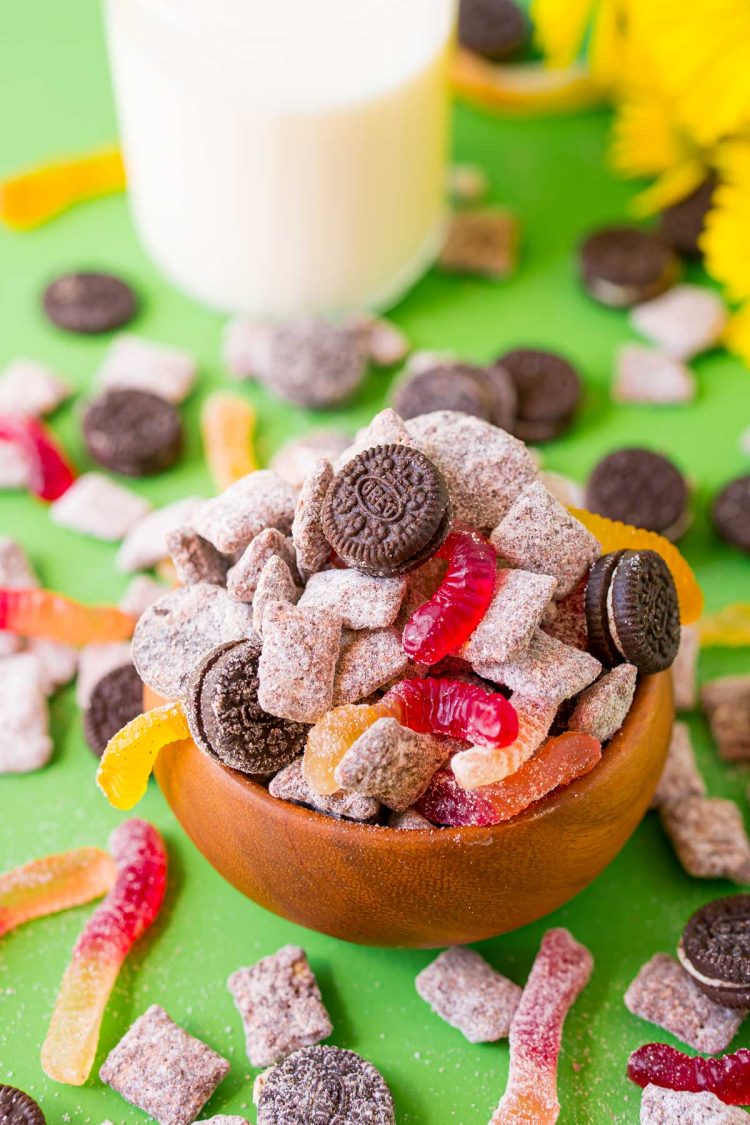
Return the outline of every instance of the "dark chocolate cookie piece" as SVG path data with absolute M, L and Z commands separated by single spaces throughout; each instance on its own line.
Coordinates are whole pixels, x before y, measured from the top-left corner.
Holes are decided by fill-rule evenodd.
M 395 1125 L 395 1112 L 392 1096 L 386 1082 L 372 1064 L 351 1051 L 329 1046 L 313 1046 L 295 1052 L 281 1063 L 271 1069 L 263 1083 L 258 1104 L 258 1125 Z
M 45 1125 L 45 1118 L 39 1105 L 26 1093 L 14 1087 L 2 1084 L 0 1088 L 0 1125 Z
M 466 364 L 452 363 L 429 368 L 408 377 L 397 385 L 393 399 L 394 410 L 405 420 L 440 410 L 457 411 L 490 421 L 490 400 L 477 369 Z
M 712 901 L 699 909 L 687 922 L 678 950 L 678 956 L 683 966 L 702 990 L 717 1003 L 727 1007 L 738 1008 L 750 1008 L 750 895 L 739 894 Z
M 101 757 L 110 739 L 123 727 L 143 712 L 143 684 L 133 664 L 125 664 L 109 672 L 99 680 L 93 689 L 83 718 L 84 732 L 87 743 L 97 756 Z
M 418 450 L 406 445 L 386 444 L 365 450 L 349 462 L 334 478 L 325 497 L 322 512 L 322 525 L 325 536 L 340 559 L 350 566 L 375 576 L 386 576 L 406 573 L 435 551 L 449 530 L 450 507 L 446 482 L 436 466 Z
M 687 257 L 700 257 L 699 238 L 703 232 L 706 216 L 713 203 L 713 198 L 718 182 L 717 178 L 711 175 L 689 195 L 682 200 L 664 209 L 661 214 L 659 228 L 660 236 L 678 253 Z
M 123 280 L 111 275 L 95 272 L 81 272 L 61 276 L 50 283 L 45 290 L 42 298 L 44 310 L 48 318 L 57 326 L 73 333 L 86 334 L 96 334 L 111 331 L 124 325 L 133 319 L 137 310 L 137 299 L 132 289 Z
M 219 762 L 243 773 L 254 774 L 271 773 L 286 766 L 303 752 L 309 728 L 306 724 L 292 722 L 270 715 L 261 708 L 257 698 L 260 645 L 256 639 L 223 644 L 207 656 L 194 675 L 188 691 L 186 711 L 191 732 L 198 747 Z
M 624 551 L 615 551 L 601 556 L 593 565 L 590 571 L 585 593 L 585 606 L 589 651 L 606 666 L 611 668 L 623 660 L 611 635 L 608 619 L 608 598 L 611 579 Z
M 630 447 L 615 451 L 602 459 L 595 467 L 589 479 L 586 491 L 586 506 L 589 510 L 609 518 L 675 538 L 686 528 L 689 495 L 687 482 L 677 467 L 664 456 L 642 448 Z
M 609 627 L 612 638 L 623 659 L 635 666 L 641 674 L 647 675 L 666 670 L 674 662 L 680 642 L 680 618 L 677 594 L 672 574 L 662 556 L 651 550 L 626 550 L 622 554 L 612 575 L 611 583 Z
M 712 509 L 712 519 L 718 534 L 728 542 L 746 552 L 750 553 L 750 474 L 736 478 L 727 484 L 716 497 Z
M 524 47 L 529 35 L 528 23 L 523 11 L 513 0 L 461 0 L 459 11 L 458 36 L 462 46 L 493 60 L 507 59 L 517 54 Z
M 543 441 L 558 436 L 568 428 L 582 395 L 582 379 L 572 364 L 558 354 L 538 349 L 520 348 L 511 350 L 498 358 L 496 366 L 505 371 L 513 383 L 517 398 L 517 417 L 514 433 L 524 441 Z
M 144 476 L 159 472 L 173 465 L 181 450 L 183 433 L 180 417 L 174 406 L 159 396 L 140 390 L 123 389 L 108 391 L 89 404 L 83 416 L 83 433 L 87 448 L 93 460 L 111 471 L 131 476 Z
M 595 232 L 586 239 L 580 248 L 580 265 L 583 283 L 590 294 L 601 303 L 615 307 L 629 307 L 658 295 L 673 285 L 679 273 L 679 262 L 673 250 L 658 235 L 632 227 L 612 227 Z

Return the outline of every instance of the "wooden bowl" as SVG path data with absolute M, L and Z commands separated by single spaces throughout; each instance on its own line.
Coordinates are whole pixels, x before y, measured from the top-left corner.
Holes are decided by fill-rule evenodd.
M 668 672 L 642 680 L 625 725 L 606 748 L 601 762 L 587 775 L 510 821 L 496 826 L 406 831 L 339 821 L 271 797 L 264 788 L 247 777 L 215 763 L 187 740 L 162 750 L 155 772 L 161 789 L 187 834 L 218 872 L 252 900 L 295 923 L 348 941 L 376 945 L 430 948 L 472 942 L 513 930 L 550 912 L 575 896 L 609 864 L 637 827 L 647 809 L 664 764 L 673 716 L 671 677 Z

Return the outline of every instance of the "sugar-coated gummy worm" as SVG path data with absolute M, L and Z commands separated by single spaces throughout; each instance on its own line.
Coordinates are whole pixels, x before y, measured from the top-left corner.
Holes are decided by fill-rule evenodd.
M 335 778 L 335 770 L 353 743 L 378 719 L 395 715 L 398 703 L 383 700 L 373 705 L 359 704 L 347 704 L 334 708 L 313 726 L 308 734 L 303 763 L 304 778 L 312 789 L 320 795 L 330 795 L 340 788 Z
M 0 184 L 0 220 L 13 229 L 25 230 L 37 227 L 73 205 L 93 198 L 123 191 L 125 187 L 125 172 L 121 152 L 116 147 L 73 158 L 47 163 L 10 177 Z
M 135 806 L 145 794 L 149 778 L 158 754 L 165 746 L 191 737 L 187 720 L 179 702 L 170 702 L 139 715 L 114 735 L 106 747 L 97 771 L 96 780 L 99 787 L 113 806 L 121 810 L 128 810 Z
M 476 746 L 460 752 L 453 757 L 451 765 L 459 784 L 465 789 L 474 789 L 498 782 L 513 774 L 534 754 L 545 739 L 557 712 L 557 705 L 546 706 L 527 700 L 512 700 L 518 719 L 518 734 L 511 744 L 504 748 Z
M 87 606 L 52 591 L 36 588 L 0 588 L 0 629 L 25 637 L 40 638 L 75 646 L 127 640 L 132 636 L 136 621 L 135 617 L 113 606 Z
M 488 1125 L 554 1125 L 558 1118 L 560 1109 L 557 1091 L 557 1070 L 564 1022 L 569 1010 L 589 980 L 593 969 L 593 960 L 589 950 L 577 942 L 567 930 L 561 928 L 548 930 L 544 937 L 512 1021 L 509 1035 L 510 1061 L 508 1086 Z
M 628 1077 L 640 1087 L 651 1084 L 674 1090 L 692 1092 L 709 1091 L 725 1103 L 733 1105 L 750 1105 L 750 1049 L 742 1048 L 735 1053 L 716 1058 L 691 1057 L 669 1045 L 661 1043 L 652 1043 L 639 1048 L 630 1057 L 628 1064 Z
M 28 464 L 29 488 L 39 498 L 46 501 L 54 501 L 64 494 L 73 482 L 75 475 L 64 454 L 46 428 L 35 418 L 13 415 L 0 415 L 0 439 L 13 445 L 19 450 Z
M 502 747 L 510 745 L 518 736 L 518 718 L 512 704 L 502 695 L 463 681 L 437 678 L 419 679 L 402 680 L 392 687 L 381 700 L 381 704 L 396 708 L 396 716 L 403 725 L 421 733 L 432 733 L 465 740 L 481 746 Z
M 80 1086 L 87 1080 L 94 1062 L 104 1010 L 124 960 L 136 941 L 153 923 L 163 902 L 166 887 L 167 857 L 163 842 L 157 830 L 145 821 L 134 818 L 117 827 L 110 837 L 109 846 L 117 867 L 117 877 L 113 889 L 85 926 L 74 948 L 70 962 L 65 972 L 41 1056 L 43 1070 L 52 1080 Z
M 459 648 L 471 635 L 484 617 L 494 593 L 497 569 L 497 557 L 493 547 L 476 532 L 460 529 L 451 532 L 436 554 L 436 557 L 448 559 L 448 565 L 444 578 L 434 595 L 414 612 L 403 630 L 402 644 L 407 654 L 420 663 L 432 665 Z
M 83 847 L 35 860 L 0 875 L 0 936 L 31 920 L 84 904 L 107 893 L 114 883 L 116 871 L 114 862 L 108 853 L 98 848 Z
M 222 392 L 216 392 L 207 398 L 202 408 L 201 423 L 205 457 L 217 490 L 222 491 L 241 478 L 256 470 L 258 466 L 253 447 L 253 439 L 256 423 L 256 413 L 250 404 L 239 395 Z

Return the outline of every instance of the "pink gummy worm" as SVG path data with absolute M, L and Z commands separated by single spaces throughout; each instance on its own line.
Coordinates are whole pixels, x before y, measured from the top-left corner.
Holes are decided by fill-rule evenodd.
M 750 1104 L 750 1049 L 742 1048 L 735 1053 L 716 1058 L 692 1057 L 667 1044 L 651 1043 L 636 1050 L 630 1057 L 628 1065 L 628 1077 L 641 1087 L 651 1084 L 678 1091 L 698 1092 L 709 1091 L 727 1104 L 745 1106 Z
M 510 1068 L 507 1088 L 491 1120 L 491 1125 L 555 1125 L 560 1109 L 557 1093 L 557 1071 L 564 1021 L 569 1010 L 590 978 L 594 962 L 589 951 L 575 940 L 567 930 L 558 928 L 550 930 L 545 934 L 512 1022 L 510 1032 Z
M 459 648 L 472 634 L 483 618 L 492 599 L 495 587 L 497 560 L 494 548 L 476 532 L 458 528 L 450 534 L 435 556 L 449 560 L 443 580 L 432 598 L 414 612 L 403 630 L 402 645 L 407 654 L 422 663 L 432 665 Z
M 29 488 L 41 499 L 51 501 L 58 499 L 71 485 L 75 476 L 61 450 L 44 427 L 35 418 L 12 415 L 0 415 L 0 439 L 16 446 L 29 463 Z
M 475 744 L 493 747 L 506 747 L 518 737 L 518 717 L 510 702 L 503 695 L 463 681 L 437 678 L 402 680 L 387 692 L 382 702 L 398 701 L 402 724 L 418 732 L 440 734 L 469 741 Z

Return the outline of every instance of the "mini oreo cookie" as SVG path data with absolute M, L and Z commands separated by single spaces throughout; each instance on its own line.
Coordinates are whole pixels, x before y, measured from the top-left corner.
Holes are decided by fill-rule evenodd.
M 698 243 L 704 229 L 706 216 L 713 203 L 713 198 L 718 182 L 716 176 L 710 176 L 689 195 L 682 200 L 666 208 L 661 212 L 659 230 L 661 237 L 680 254 L 689 257 L 699 257 L 701 252 Z
M 9 1085 L 1 1084 L 0 1089 L 0 1125 L 46 1125 L 44 1115 L 38 1104 L 25 1092 Z
M 96 272 L 81 272 L 61 276 L 50 283 L 45 290 L 42 299 L 45 313 L 54 324 L 67 331 L 82 334 L 96 334 L 111 331 L 124 325 L 133 319 L 137 311 L 137 299 L 132 289 L 123 281 L 115 276 Z
M 750 895 L 738 894 L 712 901 L 695 912 L 688 921 L 678 948 L 678 957 L 684 968 L 702 991 L 718 1004 L 731 1008 L 750 1008 Z
M 626 308 L 657 296 L 673 285 L 679 273 L 679 263 L 674 251 L 658 235 L 632 227 L 612 227 L 595 232 L 586 239 L 580 248 L 580 265 L 583 283 L 592 297 L 608 306 Z
M 750 474 L 736 478 L 727 484 L 716 497 L 712 509 L 712 520 L 719 535 L 729 543 L 750 554 Z
M 501 355 L 496 362 L 496 367 L 504 371 L 512 381 L 517 396 L 515 435 L 525 441 L 546 441 L 558 436 L 568 428 L 580 401 L 582 390 L 581 378 L 575 368 L 564 358 L 554 353 L 538 349 L 518 348 Z
M 260 774 L 275 772 L 297 758 L 304 750 L 309 729 L 307 725 L 278 718 L 265 712 L 258 703 L 258 663 L 261 647 L 257 640 L 241 640 L 221 645 L 209 654 L 195 672 L 188 690 L 186 711 L 192 736 L 200 749 L 219 762 L 243 773 Z
M 385 1081 L 373 1065 L 352 1051 L 330 1046 L 314 1046 L 296 1051 L 268 1072 L 262 1085 L 258 1102 L 257 1125 L 395 1125 L 395 1113 L 392 1095 Z
M 607 603 L 612 576 L 624 552 L 620 550 L 602 555 L 591 567 L 585 591 L 585 608 L 588 644 L 589 651 L 606 667 L 612 667 L 623 661 L 611 636 L 608 622 Z
M 504 60 L 517 55 L 526 43 L 529 33 L 526 17 L 520 7 L 512 0 L 461 0 L 459 12 L 458 33 L 461 46 L 493 60 Z
M 394 410 L 405 420 L 440 410 L 451 410 L 490 420 L 490 404 L 488 395 L 478 374 L 479 369 L 463 364 L 456 363 L 441 365 L 415 373 L 397 385 L 393 399 Z
M 88 405 L 83 417 L 83 433 L 87 448 L 93 460 L 111 471 L 130 476 L 143 476 L 157 473 L 171 466 L 177 460 L 182 446 L 183 432 L 179 414 L 173 405 L 159 396 L 140 390 L 123 389 L 107 391 Z
M 686 529 L 689 518 L 688 511 L 689 493 L 686 480 L 674 464 L 663 456 L 643 448 L 631 447 L 618 450 L 604 457 L 595 467 L 589 479 L 586 490 L 586 509 L 611 519 L 659 533 L 675 541 Z
M 125 664 L 110 671 L 98 681 L 92 690 L 83 720 L 85 739 L 96 756 L 101 757 L 110 739 L 123 727 L 143 712 L 143 684 L 133 664 Z
M 326 494 L 321 515 L 323 532 L 339 558 L 348 565 L 373 576 L 390 576 L 403 574 L 417 566 L 436 551 L 448 533 L 451 515 L 447 485 L 441 473 L 427 457 L 415 448 L 399 444 L 386 444 L 367 449 L 348 462 L 334 478 Z

